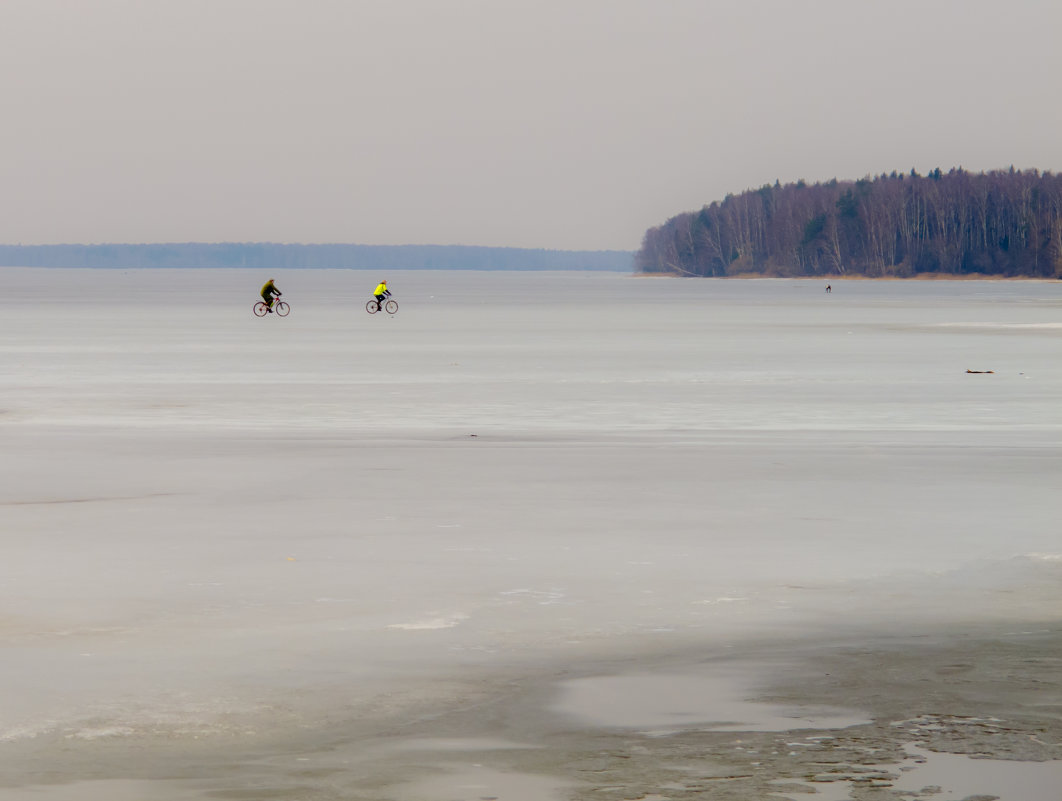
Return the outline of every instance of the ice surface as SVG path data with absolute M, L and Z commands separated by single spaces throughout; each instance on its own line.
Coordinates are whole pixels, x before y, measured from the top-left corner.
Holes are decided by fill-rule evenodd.
M 378 276 L 354 271 L 95 271 L 3 269 L 6 309 L 0 320 L 0 577 L 3 703 L 0 738 L 133 736 L 146 731 L 250 732 L 265 714 L 296 724 L 394 688 L 459 675 L 467 669 L 697 638 L 712 641 L 874 621 L 1024 618 L 1057 603 L 1059 494 L 1062 284 L 1055 282 L 835 282 L 832 295 L 812 281 L 651 281 L 613 274 L 395 272 L 387 276 L 401 307 L 397 315 L 367 315 L 362 307 Z M 258 286 L 273 276 L 293 310 L 286 319 L 253 317 Z

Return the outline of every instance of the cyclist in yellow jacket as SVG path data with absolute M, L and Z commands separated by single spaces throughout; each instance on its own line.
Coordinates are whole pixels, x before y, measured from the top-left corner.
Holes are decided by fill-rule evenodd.
M 277 289 L 274 283 L 274 279 L 270 278 L 262 287 L 260 293 L 268 308 L 269 313 L 273 312 L 273 306 L 274 298 L 281 296 L 282 293 Z
M 390 297 L 391 293 L 388 289 L 386 280 L 382 280 L 377 286 L 374 291 L 374 295 L 377 301 L 379 311 L 383 309 L 383 303 L 386 297 Z

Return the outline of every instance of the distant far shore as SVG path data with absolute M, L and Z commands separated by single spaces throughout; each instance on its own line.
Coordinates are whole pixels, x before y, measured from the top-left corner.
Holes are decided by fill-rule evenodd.
M 470 270 L 552 270 L 633 271 L 633 252 L 614 250 L 558 250 L 449 245 L 393 245 L 246 243 L 154 243 L 150 244 L 122 244 L 0 245 L 0 267 L 118 268 L 123 269 L 156 268 L 354 269 L 379 270 L 407 269 Z
M 777 276 L 758 273 L 746 273 L 723 276 L 703 276 L 687 275 L 676 272 L 656 272 L 652 273 L 634 273 L 633 278 L 681 278 L 719 280 L 745 279 L 768 280 L 790 280 L 813 281 L 827 283 L 849 281 L 1008 281 L 1056 282 L 1062 278 L 1047 278 L 1040 276 L 1013 276 L 981 274 L 922 273 L 910 276 L 869 276 L 858 274 L 849 274 L 833 276 Z

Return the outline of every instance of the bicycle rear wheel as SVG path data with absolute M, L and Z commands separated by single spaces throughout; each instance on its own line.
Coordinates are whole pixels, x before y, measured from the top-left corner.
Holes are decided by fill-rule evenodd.
M 286 302 L 280 301 L 275 304 L 274 310 L 278 315 L 283 317 L 288 315 L 290 311 L 290 306 Z
M 375 314 L 378 310 L 378 303 L 374 300 L 370 300 L 366 305 L 366 311 L 370 314 Z
M 398 309 L 398 305 L 396 301 L 392 300 L 388 300 L 384 306 L 385 310 L 389 313 L 392 314 L 396 313 Z
M 253 311 L 256 316 L 261 317 L 265 316 L 268 312 L 268 306 L 264 302 L 260 301 L 255 303 L 253 307 Z

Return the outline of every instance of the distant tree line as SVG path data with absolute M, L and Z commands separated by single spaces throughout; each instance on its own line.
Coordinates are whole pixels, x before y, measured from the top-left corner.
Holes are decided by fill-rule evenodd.
M 863 275 L 869 277 L 911 277 L 926 273 L 1062 278 L 1062 174 L 1011 169 L 974 174 L 957 167 L 944 174 L 938 167 L 927 175 L 891 173 L 850 182 L 833 180 L 823 183 L 769 184 L 677 216 L 648 231 L 635 258 L 635 271 L 646 273 L 672 273 L 694 276 L 726 276 L 748 274 L 775 276 Z
M 403 245 L 383 246 L 348 244 L 202 243 L 176 243 L 172 244 L 28 245 L 0 245 L 0 266 L 116 268 L 248 268 L 441 269 L 506 270 L 597 270 L 628 271 L 632 270 L 633 254 L 628 251 L 580 251 L 462 246 Z

